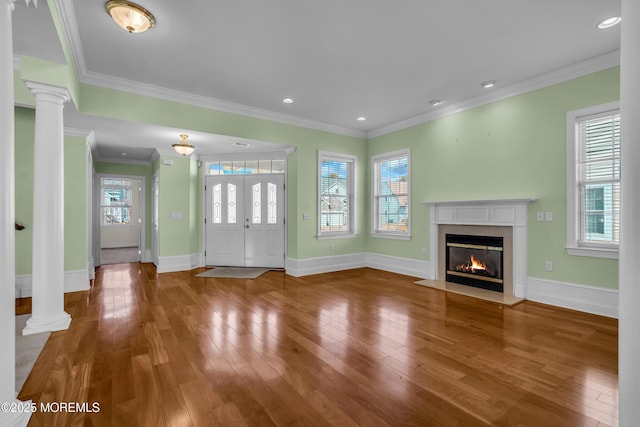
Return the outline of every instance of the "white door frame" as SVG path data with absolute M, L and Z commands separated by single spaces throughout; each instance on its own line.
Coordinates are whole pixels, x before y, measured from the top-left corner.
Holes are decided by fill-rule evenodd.
M 96 193 L 94 209 L 96 213 L 95 218 L 96 223 L 94 224 L 99 231 L 101 228 L 101 186 L 102 178 L 119 178 L 135 180 L 139 180 L 141 184 L 139 208 L 140 216 L 140 233 L 138 245 L 140 253 L 140 262 L 148 262 L 146 254 L 146 219 L 147 215 L 146 198 L 146 177 L 144 176 L 121 174 L 103 173 L 99 173 L 95 175 L 96 177 Z M 100 250 L 100 232 L 96 232 L 95 241 L 94 247 L 98 247 L 98 255 Z M 100 265 L 99 255 L 98 257 L 96 266 Z
M 151 191 L 151 261 L 157 268 L 159 265 L 159 232 L 158 227 L 159 211 L 158 213 L 159 205 L 159 170 L 157 170 L 152 174 Z
M 206 246 L 206 228 L 204 222 L 206 215 L 206 194 L 205 187 L 207 171 L 206 167 L 207 162 L 228 160 L 284 160 L 284 181 L 285 185 L 284 194 L 284 218 L 285 222 L 284 233 L 284 264 L 287 265 L 288 251 L 288 167 L 287 157 L 297 151 L 294 147 L 288 147 L 279 152 L 265 153 L 222 154 L 207 156 L 198 156 L 199 162 L 200 175 L 202 179 L 201 207 L 202 219 L 202 251 L 201 253 L 202 265 L 205 265 L 205 258 L 204 253 Z

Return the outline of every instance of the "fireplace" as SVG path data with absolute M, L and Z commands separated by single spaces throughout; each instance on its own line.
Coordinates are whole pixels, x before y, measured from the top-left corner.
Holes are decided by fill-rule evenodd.
M 429 206 L 431 270 L 428 278 L 446 283 L 446 255 L 445 234 L 496 236 L 503 238 L 503 295 L 522 298 L 526 295 L 525 288 L 527 277 L 527 246 L 528 204 L 538 199 L 533 197 L 523 198 L 484 200 L 473 200 L 427 201 L 423 203 Z
M 445 264 L 446 268 L 445 280 L 447 281 L 499 292 L 504 292 L 504 263 L 503 256 L 504 250 L 503 237 L 491 236 L 456 234 L 445 234 L 446 256 Z

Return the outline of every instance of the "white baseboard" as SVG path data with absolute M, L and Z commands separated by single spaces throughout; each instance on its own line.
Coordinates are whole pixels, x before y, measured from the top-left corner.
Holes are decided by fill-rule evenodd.
M 74 271 L 64 271 L 64 293 L 90 290 L 89 270 L 76 270 Z M 16 298 L 28 297 L 32 297 L 32 274 L 24 275 L 16 276 L 15 282 L 16 286 Z
M 423 278 L 427 278 L 433 274 L 428 261 L 409 259 L 371 253 L 358 253 L 336 256 L 301 259 L 296 259 L 288 258 L 286 261 L 286 270 L 287 274 L 298 277 L 303 276 L 357 268 L 368 267 Z
M 158 258 L 157 273 L 162 273 L 182 271 L 187 271 L 203 266 L 203 258 L 202 254 L 189 254 L 191 255 L 170 256 L 160 257 Z
M 580 311 L 614 318 L 618 318 L 618 290 L 556 281 L 532 277 L 529 277 L 527 282 L 526 299 L 547 304 L 576 310 Z
M 366 253 L 366 266 L 373 268 L 425 279 L 429 279 L 433 278 L 433 272 L 429 261 L 410 259 L 372 253 Z
M 298 277 L 303 276 L 330 272 L 357 268 L 366 267 L 366 262 L 367 254 L 362 253 L 315 258 L 299 259 L 287 258 L 285 266 L 286 273 L 292 276 Z
M 152 258 L 151 251 L 150 249 L 146 249 L 141 251 L 141 262 L 144 263 L 148 263 L 153 262 Z
M 88 279 L 92 281 L 95 277 L 95 267 L 93 257 L 89 257 L 89 260 L 87 264 Z

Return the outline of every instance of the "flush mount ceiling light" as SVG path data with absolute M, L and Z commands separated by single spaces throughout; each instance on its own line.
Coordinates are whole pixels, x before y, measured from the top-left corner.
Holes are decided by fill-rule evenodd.
M 366 121 L 366 117 L 362 116 L 360 116 L 355 119 L 358 121 Z
M 486 81 L 482 83 L 482 86 L 486 89 L 491 88 L 495 86 L 495 81 Z
M 183 156 L 187 156 L 193 153 L 196 147 L 192 145 L 187 141 L 188 135 L 186 134 L 181 134 L 180 136 L 182 139 L 174 144 L 172 146 L 176 152 Z
M 432 100 L 428 102 L 430 103 L 429 104 L 433 107 L 439 106 L 442 102 L 441 100 Z
M 156 22 L 155 18 L 149 11 L 138 5 L 129 1 L 110 0 L 105 3 L 105 9 L 115 22 L 117 25 L 131 33 L 141 33 L 153 27 Z
M 289 98 L 285 98 L 281 101 L 286 104 L 290 104 L 294 102 L 293 99 Z
M 620 23 L 622 19 L 621 17 L 615 16 L 616 17 L 611 17 L 600 22 L 597 26 L 598 29 L 605 29 L 610 28 Z
M 249 147 L 251 145 L 248 143 L 242 142 L 236 141 L 235 143 L 234 141 L 232 145 L 235 146 L 245 148 Z

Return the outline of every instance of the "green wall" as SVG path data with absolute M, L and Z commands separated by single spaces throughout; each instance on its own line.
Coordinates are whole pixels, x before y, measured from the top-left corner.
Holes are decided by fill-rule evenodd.
M 199 197 L 195 194 L 202 192 L 196 190 L 197 182 L 192 175 L 192 165 L 197 162 L 190 157 L 170 156 L 161 156 L 159 163 L 159 189 L 160 189 L 158 214 L 159 256 L 163 257 L 170 256 L 181 256 L 199 252 L 199 238 L 195 234 L 202 231 L 201 225 L 195 223 L 199 217 L 198 210 Z M 173 161 L 170 165 L 163 164 L 164 159 Z M 180 214 L 181 218 L 172 218 L 173 213 Z
M 150 165 L 143 165 L 103 162 L 95 162 L 95 172 L 101 174 L 125 175 L 134 176 L 141 176 L 145 178 L 145 182 L 144 186 L 145 196 L 145 248 L 150 250 L 151 246 L 151 185 L 152 169 Z
M 287 223 L 289 259 L 302 259 L 369 252 L 410 259 L 429 260 L 428 208 L 419 202 L 427 200 L 506 198 L 513 197 L 538 197 L 529 207 L 529 275 L 546 279 L 611 288 L 617 288 L 617 260 L 569 256 L 564 248 L 566 235 L 565 112 L 619 99 L 619 67 L 610 69 L 493 103 L 368 140 L 326 132 L 83 84 L 74 89 L 81 113 L 266 141 L 297 148 L 287 161 L 288 216 Z M 96 171 L 104 173 L 143 175 L 147 177 L 147 216 L 151 215 L 151 175 L 157 168 L 160 172 L 160 223 L 159 256 L 183 256 L 202 251 L 202 173 L 193 159 L 169 156 L 175 161 L 171 168 L 157 162 L 153 167 L 96 163 Z M 370 158 L 374 155 L 403 148 L 411 148 L 412 215 L 411 220 L 412 239 L 406 241 L 371 238 L 370 233 Z M 356 213 L 357 235 L 354 239 L 317 240 L 317 161 L 319 149 L 357 156 L 356 191 Z M 17 160 L 32 163 L 33 113 L 17 113 Z M 28 188 L 33 187 L 30 169 L 18 167 L 16 215 L 28 224 L 31 216 Z M 29 231 L 17 234 L 17 271 L 24 272 L 30 263 Z M 554 222 L 536 222 L 536 211 L 552 211 Z M 38 76 L 38 61 L 28 61 L 23 74 Z M 544 270 L 544 261 L 553 261 L 554 269 L 551 273 Z M 151 240 L 151 221 L 147 220 L 147 249 Z M 171 219 L 172 212 L 181 212 L 182 219 Z M 29 95 L 17 89 L 23 100 L 27 101 Z M 76 243 L 76 235 L 68 237 Z M 79 250 L 73 242 L 74 252 Z
M 617 260 L 570 256 L 566 252 L 566 112 L 619 99 L 619 67 L 607 70 L 486 105 L 368 140 L 368 156 L 407 147 L 411 148 L 412 236 L 411 241 L 392 241 L 370 238 L 366 244 L 370 252 L 415 259 L 429 259 L 429 254 L 421 256 L 421 248 L 429 248 L 428 208 L 418 203 L 422 201 L 533 197 L 539 198 L 529 206 L 528 275 L 545 279 L 610 288 L 617 288 Z M 553 211 L 554 222 L 536 222 L 536 211 Z M 553 272 L 544 271 L 544 261 L 553 261 Z
M 64 243 L 65 247 L 64 262 L 65 271 L 83 270 L 87 268 L 87 235 L 86 164 L 87 146 L 84 138 L 64 136 L 64 193 L 65 197 L 64 210 Z M 27 275 L 32 273 L 32 262 L 33 196 L 35 111 L 30 109 L 15 107 L 16 173 L 16 221 L 27 228 L 16 233 L 16 275 Z
M 364 139 L 336 134 L 229 113 L 211 110 L 205 108 L 82 84 L 80 88 L 82 112 L 118 119 L 148 123 L 258 140 L 296 147 L 297 151 L 288 158 L 288 228 L 288 257 L 298 259 L 362 252 L 366 250 L 366 216 L 365 208 L 367 187 L 366 176 L 366 143 Z M 317 150 L 323 150 L 356 155 L 358 159 L 357 196 L 357 213 L 358 235 L 355 239 L 316 240 L 317 227 L 315 222 L 317 218 Z M 181 235 L 185 230 L 174 220 L 164 225 L 164 230 L 171 236 Z M 160 231 L 160 255 L 176 254 L 176 247 L 165 250 L 163 242 L 166 238 L 164 231 Z M 161 200 L 174 192 L 161 181 L 160 188 Z M 310 220 L 302 220 L 303 213 L 310 213 Z M 332 242 L 334 250 L 329 250 Z

